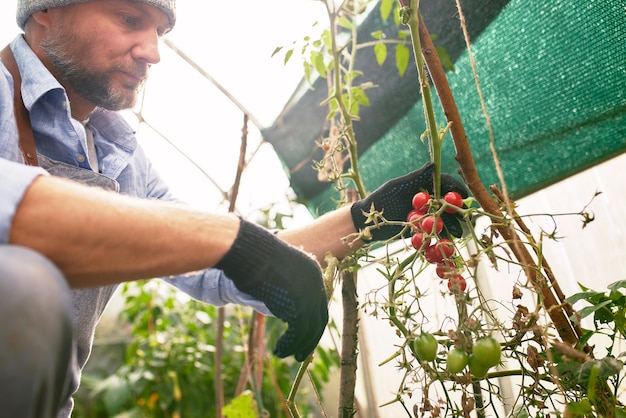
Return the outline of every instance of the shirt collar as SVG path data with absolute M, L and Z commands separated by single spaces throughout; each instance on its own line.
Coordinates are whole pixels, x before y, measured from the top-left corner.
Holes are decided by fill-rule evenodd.
M 22 81 L 22 96 L 25 107 L 30 111 L 34 103 L 38 101 L 43 96 L 49 92 L 56 90 L 64 92 L 64 88 L 60 84 L 43 64 L 29 46 L 22 35 L 18 35 L 11 44 L 11 47 L 17 63 Z

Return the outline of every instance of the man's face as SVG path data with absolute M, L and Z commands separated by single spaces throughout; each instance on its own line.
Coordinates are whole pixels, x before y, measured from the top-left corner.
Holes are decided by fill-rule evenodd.
M 158 38 L 169 29 L 167 16 L 157 8 L 142 3 L 125 0 L 94 0 L 84 3 L 80 3 L 49 10 L 55 12 L 54 23 L 41 43 L 41 47 L 53 68 L 52 72 L 67 89 L 96 106 L 111 110 L 119 110 L 132 107 L 135 103 L 138 92 L 146 80 L 150 65 L 159 62 Z

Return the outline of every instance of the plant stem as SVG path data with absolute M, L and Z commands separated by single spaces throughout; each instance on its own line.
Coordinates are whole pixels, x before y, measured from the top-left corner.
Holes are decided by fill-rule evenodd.
M 343 327 L 340 372 L 340 387 L 338 417 L 343 418 L 350 418 L 354 416 L 355 411 L 355 396 L 357 357 L 358 333 L 358 305 L 356 283 L 356 274 L 349 270 L 342 270 L 342 277 Z
M 225 309 L 221 306 L 218 310 L 218 316 L 217 345 L 215 356 L 216 371 L 215 376 L 216 406 L 217 416 L 221 416 L 224 405 L 224 401 L 223 380 L 221 375 L 221 371 L 223 344 L 223 334 L 225 319 Z M 234 213 L 242 176 L 247 161 L 245 161 L 247 146 L 249 115 L 244 112 L 243 117 L 242 134 L 241 139 L 240 150 L 237 169 L 229 200 L 229 212 Z M 253 360 L 251 357 L 247 359 L 251 365 Z
M 426 74 L 426 66 L 423 54 L 421 40 L 420 41 L 419 23 L 421 19 L 419 13 L 419 0 L 410 0 L 410 5 L 407 15 L 408 19 L 405 23 L 409 26 L 413 46 L 414 56 L 417 68 L 428 136 L 431 154 L 431 158 L 434 163 L 434 190 L 435 198 L 439 199 L 441 195 L 440 177 L 441 173 L 441 155 L 442 141 L 443 137 L 439 134 L 433 106 L 430 86 Z
M 291 388 L 290 392 L 286 401 L 287 407 L 289 411 L 292 418 L 299 418 L 300 416 L 295 403 L 295 398 L 299 387 L 301 382 L 312 359 L 312 355 L 310 355 L 305 361 L 301 363 Z
M 357 143 L 355 138 L 351 115 L 346 106 L 342 92 L 344 88 L 351 93 L 351 82 L 346 86 L 342 85 L 341 55 L 338 51 L 337 42 L 336 24 L 337 13 L 331 10 L 329 6 L 329 2 L 325 1 L 330 23 L 330 29 L 331 50 L 333 53 L 333 71 L 334 97 L 338 104 L 340 111 L 342 120 L 343 132 L 347 139 L 348 153 L 351 167 L 349 175 L 360 198 L 364 198 L 367 194 L 358 169 L 358 158 Z M 351 50 L 352 54 L 349 60 L 351 67 L 355 61 L 357 39 L 356 24 L 353 29 L 351 38 L 352 46 Z M 352 80 L 348 76 L 346 80 Z

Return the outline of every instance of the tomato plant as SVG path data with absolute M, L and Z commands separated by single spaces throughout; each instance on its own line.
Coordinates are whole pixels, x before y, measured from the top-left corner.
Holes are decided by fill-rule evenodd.
M 432 361 L 436 358 L 438 346 L 438 343 L 436 339 L 432 334 L 428 333 L 423 333 L 415 339 L 413 343 L 413 347 L 417 358 L 421 361 Z

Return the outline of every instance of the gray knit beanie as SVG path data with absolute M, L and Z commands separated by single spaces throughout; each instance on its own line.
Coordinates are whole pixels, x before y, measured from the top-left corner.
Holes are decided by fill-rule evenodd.
M 74 3 L 78 3 L 90 1 L 91 0 L 18 0 L 16 19 L 19 27 L 24 29 L 26 20 L 34 12 L 50 8 L 65 6 Z M 176 10 L 175 6 L 176 0 L 132 0 L 143 2 L 161 9 L 169 18 L 170 23 L 173 28 L 176 20 Z

